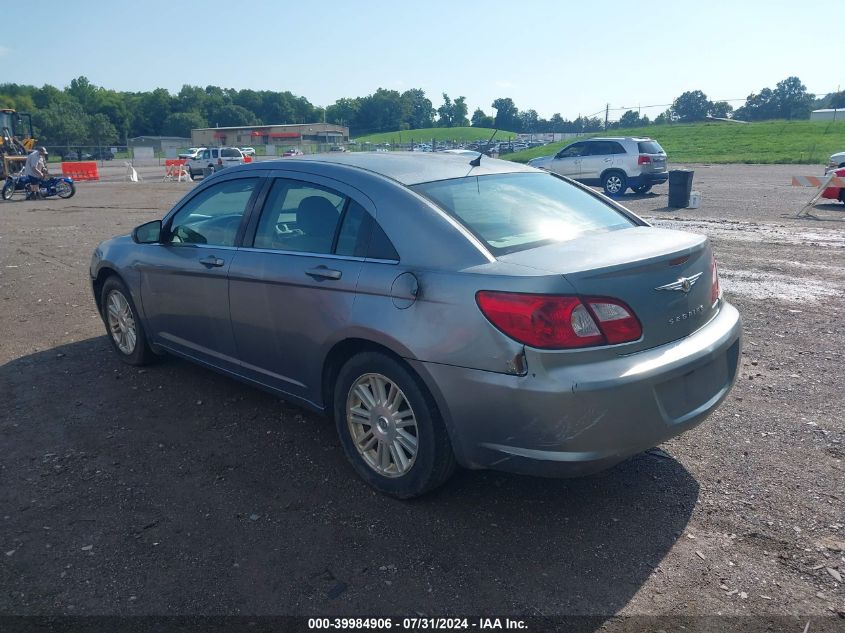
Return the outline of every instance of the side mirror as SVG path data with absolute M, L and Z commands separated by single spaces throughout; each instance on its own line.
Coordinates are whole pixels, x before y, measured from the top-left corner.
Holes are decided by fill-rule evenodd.
M 148 222 L 137 227 L 132 232 L 132 238 L 135 243 L 143 244 L 154 243 L 159 243 L 161 240 L 161 236 L 162 224 L 161 220 L 153 220 L 155 221 Z

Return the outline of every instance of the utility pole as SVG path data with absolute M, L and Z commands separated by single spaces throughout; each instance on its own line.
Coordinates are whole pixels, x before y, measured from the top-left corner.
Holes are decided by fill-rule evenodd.
M 609 103 L 607 103 L 606 106 L 604 129 L 606 131 L 608 127 L 609 109 Z

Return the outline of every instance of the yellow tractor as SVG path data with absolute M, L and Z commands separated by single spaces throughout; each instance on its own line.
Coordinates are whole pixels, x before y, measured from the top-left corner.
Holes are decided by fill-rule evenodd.
M 25 113 L 19 113 L 12 109 L 0 109 L 0 158 L 2 158 L 2 165 L 0 165 L 0 178 L 5 179 L 7 174 L 15 174 L 21 170 L 26 159 L 27 154 L 34 149 L 36 141 L 33 134 L 31 114 Z

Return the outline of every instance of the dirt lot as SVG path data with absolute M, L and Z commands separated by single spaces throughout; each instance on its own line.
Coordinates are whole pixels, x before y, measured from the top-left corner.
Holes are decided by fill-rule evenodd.
M 656 224 L 703 232 L 714 241 L 726 296 L 743 314 L 745 335 L 740 379 L 721 410 L 696 430 L 600 475 L 578 480 L 542 480 L 488 472 L 461 472 L 441 490 L 415 502 L 399 502 L 374 493 L 351 473 L 329 423 L 254 389 L 175 359 L 139 371 L 121 364 L 110 349 L 92 299 L 86 271 L 96 242 L 163 214 L 191 185 L 159 182 L 152 168 L 145 183 L 82 183 L 71 201 L 0 203 L 0 539 L 0 614 L 521 614 L 784 615 L 799 632 L 808 617 L 845 618 L 845 370 L 845 205 L 822 205 L 813 219 L 792 217 L 810 192 L 789 187 L 789 175 L 820 172 L 805 166 L 696 166 L 695 187 L 703 197 L 700 210 L 667 210 L 665 185 L 645 196 L 626 196 L 624 203 Z

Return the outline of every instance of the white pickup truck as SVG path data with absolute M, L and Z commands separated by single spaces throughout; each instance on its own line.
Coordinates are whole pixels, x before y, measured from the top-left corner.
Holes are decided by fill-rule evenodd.
M 192 180 L 198 177 L 202 177 L 229 166 L 245 163 L 244 156 L 240 149 L 232 147 L 216 147 L 214 148 L 207 148 L 198 153 L 196 157 L 187 159 L 186 163 L 186 167 Z

